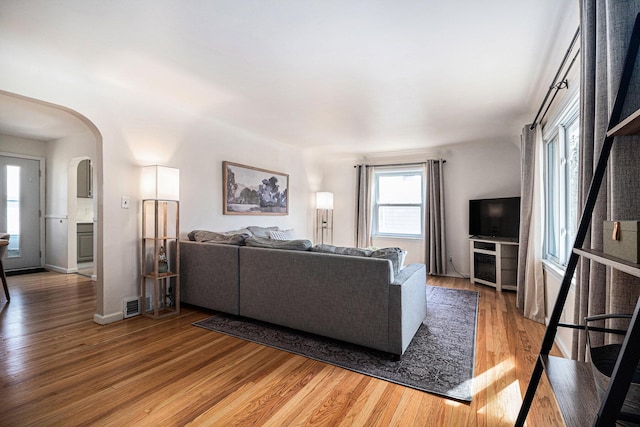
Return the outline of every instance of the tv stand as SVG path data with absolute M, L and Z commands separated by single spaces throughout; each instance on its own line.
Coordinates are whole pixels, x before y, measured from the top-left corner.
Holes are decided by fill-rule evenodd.
M 469 238 L 470 248 L 470 282 L 477 283 L 495 287 L 497 291 L 508 290 L 516 291 L 517 277 L 518 247 L 518 242 L 510 240 L 501 239 L 485 238 L 474 236 Z

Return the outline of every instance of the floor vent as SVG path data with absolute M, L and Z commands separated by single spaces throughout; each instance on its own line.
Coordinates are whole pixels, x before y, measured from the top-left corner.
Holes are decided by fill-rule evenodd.
M 124 300 L 123 302 L 124 314 L 124 318 L 132 317 L 141 314 L 140 299 L 139 297 L 132 297 Z

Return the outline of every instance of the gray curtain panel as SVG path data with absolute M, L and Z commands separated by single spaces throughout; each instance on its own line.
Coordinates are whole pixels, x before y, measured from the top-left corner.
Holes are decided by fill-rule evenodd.
M 580 148 L 581 152 L 580 189 L 581 206 L 583 206 L 605 135 L 620 79 L 625 55 L 636 13 L 640 12 L 640 0 L 627 1 L 581 0 L 581 75 Z M 604 220 L 640 220 L 640 148 L 640 138 L 616 138 L 607 169 L 607 175 L 599 194 L 584 247 L 599 250 L 603 247 L 602 225 Z M 581 258 L 576 276 L 575 323 L 584 323 L 584 316 L 606 313 L 632 313 L 640 291 L 640 280 L 617 270 L 608 270 L 599 264 Z M 640 107 L 640 64 L 637 63 L 623 112 L 623 117 Z M 583 331 L 576 331 L 573 342 L 572 357 L 581 360 L 585 359 L 585 337 Z M 599 336 L 595 333 L 591 338 L 592 345 L 599 345 L 619 340 L 617 336 Z M 611 327 L 627 327 L 624 322 L 617 320 L 607 325 Z
M 545 322 L 545 290 L 542 266 L 542 243 L 536 240 L 542 231 L 541 219 L 534 216 L 541 216 L 540 209 L 541 197 L 535 195 L 543 190 L 540 186 L 541 178 L 539 160 L 535 159 L 537 151 L 541 149 L 538 145 L 542 144 L 539 124 L 533 130 L 530 125 L 526 125 L 522 131 L 521 152 L 521 204 L 518 259 L 517 276 L 517 296 L 516 305 L 523 310 L 525 317 L 541 323 Z
M 366 248 L 371 246 L 371 192 L 372 178 L 374 167 L 365 165 L 356 165 L 356 215 L 355 238 L 355 247 Z
M 444 275 L 447 271 L 445 235 L 445 217 L 443 160 L 428 160 L 424 167 L 426 182 L 425 227 L 425 263 L 428 274 L 439 275 Z
M 535 173 L 535 157 L 536 129 L 530 129 L 530 125 L 525 125 L 522 132 L 521 149 L 521 195 L 520 218 L 518 263 L 517 276 L 517 294 L 516 307 L 524 309 L 525 293 L 525 282 L 526 270 L 527 250 L 530 236 L 529 235 L 533 205 L 533 192 Z

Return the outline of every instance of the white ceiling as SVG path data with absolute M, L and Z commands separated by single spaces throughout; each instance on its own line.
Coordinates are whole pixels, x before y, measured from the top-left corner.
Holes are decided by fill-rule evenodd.
M 60 108 L 20 97 L 0 92 L 0 134 L 9 135 L 41 141 L 56 140 L 71 135 L 79 134 L 88 130 L 87 125 L 70 112 Z
M 577 0 L 460 0 L 456 1 L 350 0 L 234 0 L 46 1 L 3 0 L 0 4 L 0 56 L 17 49 L 31 49 L 42 54 L 43 68 L 74 64 L 84 78 L 93 79 L 133 114 L 143 118 L 150 102 L 163 103 L 287 144 L 352 152 L 393 151 L 485 140 L 506 139 L 515 141 L 523 125 L 532 120 L 579 23 Z M 78 120 L 71 115 L 0 94 L 0 133 L 46 140 L 77 131 Z

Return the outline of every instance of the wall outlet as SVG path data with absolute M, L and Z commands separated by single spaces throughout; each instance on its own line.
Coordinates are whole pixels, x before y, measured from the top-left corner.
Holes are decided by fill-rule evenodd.
M 453 257 L 451 256 L 449 256 L 448 260 L 449 258 L 449 262 L 453 262 Z

